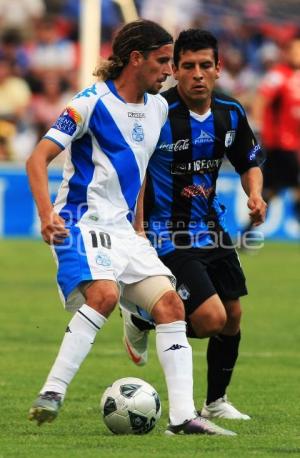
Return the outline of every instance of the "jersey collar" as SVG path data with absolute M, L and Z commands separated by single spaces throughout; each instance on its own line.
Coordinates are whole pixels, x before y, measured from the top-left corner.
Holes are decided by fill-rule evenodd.
M 120 100 L 124 103 L 127 104 L 127 103 L 124 99 L 124 98 L 120 96 L 117 90 L 113 81 L 114 80 L 108 79 L 110 80 L 106 80 L 105 82 L 111 92 Z M 146 105 L 148 98 L 148 96 L 146 92 L 144 95 L 144 105 Z

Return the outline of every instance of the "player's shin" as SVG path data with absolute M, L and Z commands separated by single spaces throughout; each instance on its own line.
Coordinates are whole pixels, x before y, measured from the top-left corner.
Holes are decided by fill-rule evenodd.
M 196 413 L 193 398 L 193 375 L 192 350 L 187 340 L 186 333 L 186 324 L 183 320 L 167 324 L 161 324 L 156 326 L 156 341 L 157 353 L 164 372 L 167 385 L 169 402 L 169 413 L 170 423 L 174 425 L 178 425 L 195 417 Z
M 106 318 L 88 305 L 84 304 L 74 315 L 67 327 L 59 352 L 46 381 L 40 393 L 51 392 L 61 393 L 64 396 L 69 384 L 77 372 L 81 364 L 89 352 L 94 342 L 97 332 L 107 322 Z

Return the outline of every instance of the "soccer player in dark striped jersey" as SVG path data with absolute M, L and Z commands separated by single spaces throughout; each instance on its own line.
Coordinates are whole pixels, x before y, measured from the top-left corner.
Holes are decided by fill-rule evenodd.
M 260 148 L 248 123 L 245 111 L 238 101 L 213 90 L 220 71 L 217 41 L 210 32 L 191 29 L 181 32 L 175 44 L 173 73 L 178 84 L 163 94 L 169 105 L 168 120 L 163 127 L 155 152 L 149 162 L 144 198 L 141 194 L 136 221 L 136 230 L 145 232 L 162 260 L 177 278 L 177 291 L 184 302 L 189 336 L 197 338 L 209 337 L 207 354 L 208 368 L 208 383 L 207 396 L 202 411 L 202 416 L 247 420 L 249 416 L 240 412 L 228 401 L 226 392 L 237 358 L 241 335 L 240 331 L 241 311 L 240 297 L 247 294 L 245 279 L 238 257 L 226 228 L 226 209 L 219 201 L 216 192 L 216 184 L 223 159 L 227 157 L 240 177 L 243 188 L 248 197 L 249 215 L 254 226 L 261 224 L 265 220 L 266 204 L 262 197 L 262 175 L 259 165 Z M 133 361 L 143 364 L 147 359 L 147 333 L 150 326 L 135 315 L 124 311 L 125 331 L 124 339 L 128 353 Z

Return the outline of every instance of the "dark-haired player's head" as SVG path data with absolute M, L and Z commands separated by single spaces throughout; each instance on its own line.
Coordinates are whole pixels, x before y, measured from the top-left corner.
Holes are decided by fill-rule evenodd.
M 218 44 L 217 40 L 214 35 L 210 32 L 205 30 L 197 29 L 189 29 L 181 32 L 175 42 L 174 47 L 174 64 L 177 68 L 180 59 L 180 55 L 185 53 L 187 51 L 196 51 L 206 49 L 211 49 L 213 52 L 215 63 L 217 65 L 219 60 L 218 51 Z
M 190 109 L 201 113 L 206 111 L 210 106 L 212 93 L 217 78 L 219 78 L 220 68 L 217 39 L 208 31 L 197 29 L 190 29 L 181 32 L 175 42 L 174 49 L 174 62 L 173 69 L 174 77 L 178 82 L 177 88 L 180 95 Z

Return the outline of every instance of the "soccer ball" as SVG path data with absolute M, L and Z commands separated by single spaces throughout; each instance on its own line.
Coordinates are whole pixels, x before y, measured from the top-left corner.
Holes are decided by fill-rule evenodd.
M 127 377 L 116 381 L 106 389 L 101 399 L 100 407 L 104 422 L 111 431 L 116 434 L 145 434 L 152 430 L 161 415 L 161 403 L 157 392 L 153 387 L 142 379 L 131 377 Z

